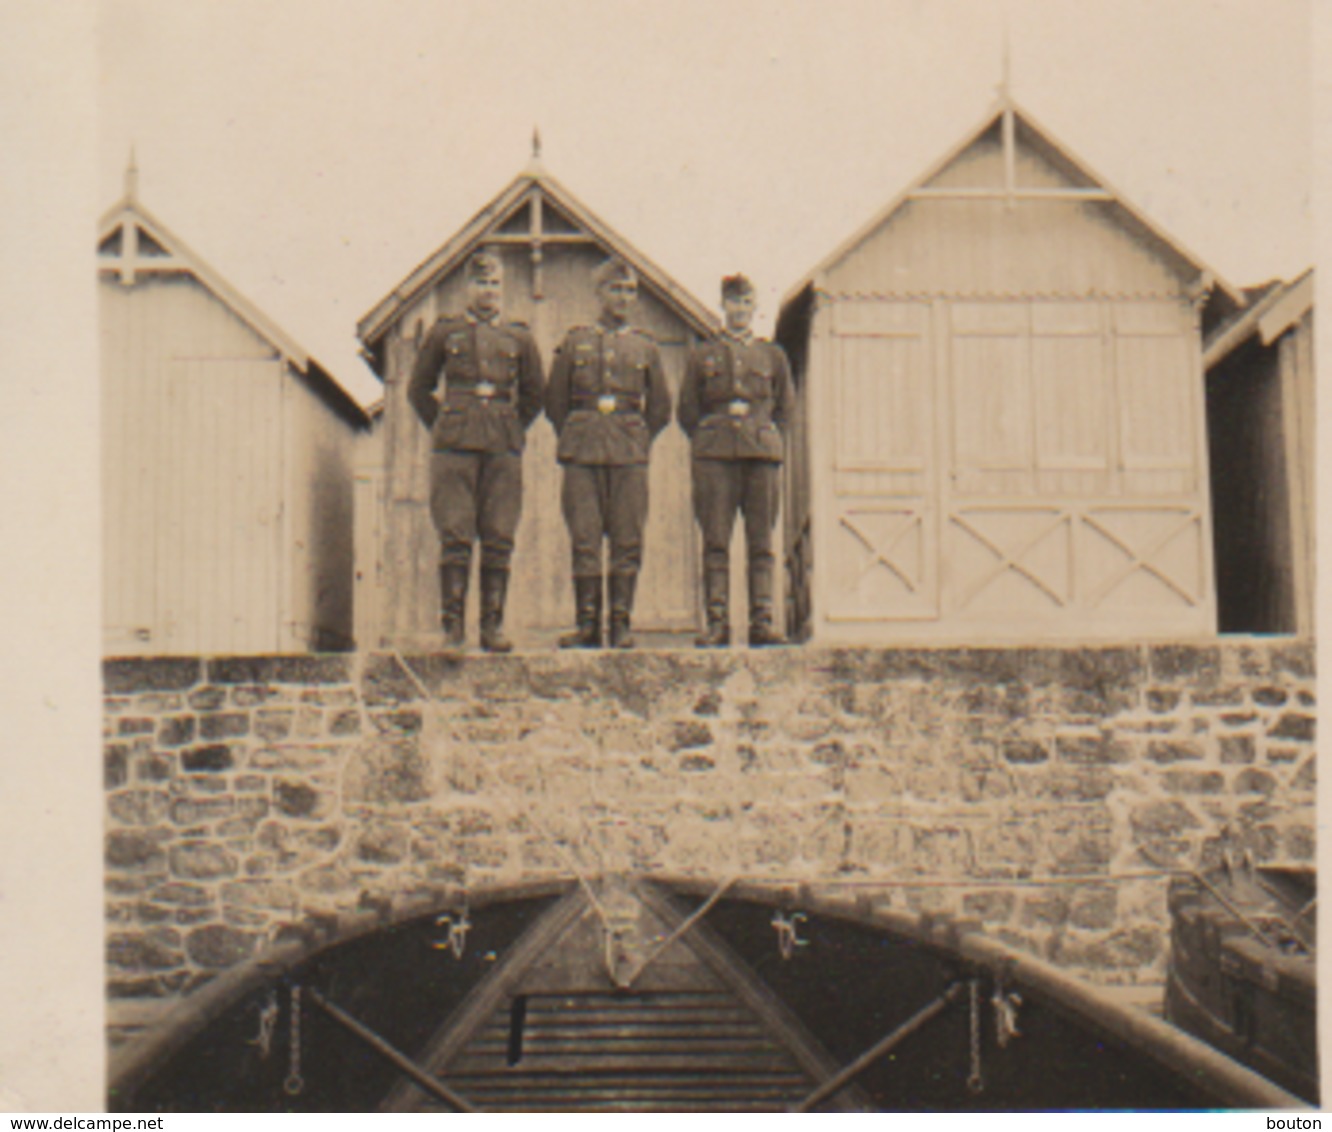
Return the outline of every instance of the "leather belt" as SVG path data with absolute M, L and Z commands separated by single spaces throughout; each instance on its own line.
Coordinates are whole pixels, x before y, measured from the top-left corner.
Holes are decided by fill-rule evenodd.
M 494 401 L 511 405 L 515 400 L 511 387 L 500 387 L 490 382 L 478 382 L 475 386 L 459 387 L 450 387 L 447 392 L 447 396 L 459 395 L 487 402 Z
M 644 396 L 633 394 L 604 393 L 599 395 L 584 395 L 574 398 L 572 406 L 576 409 L 589 409 L 604 414 L 610 414 L 618 411 L 641 412 L 644 406 Z
M 755 404 L 743 398 L 736 398 L 731 400 L 714 404 L 708 407 L 706 411 L 707 415 L 718 415 L 738 419 L 748 418 L 755 410 Z

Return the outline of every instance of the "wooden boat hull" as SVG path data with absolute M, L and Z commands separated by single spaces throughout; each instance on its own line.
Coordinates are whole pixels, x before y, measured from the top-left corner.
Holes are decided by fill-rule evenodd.
M 1309 938 L 1302 943 L 1281 928 L 1298 914 L 1298 903 L 1312 898 L 1312 882 L 1280 888 L 1220 872 L 1210 879 L 1183 878 L 1173 883 L 1169 895 L 1171 918 L 1171 951 L 1164 1009 L 1168 1020 L 1315 1105 L 1319 1099 L 1316 1009 L 1316 962 Z
M 472 932 L 461 958 L 437 946 L 442 933 L 433 915 L 385 926 L 334 946 L 276 957 L 195 994 L 178 1023 L 116 1056 L 109 1105 L 119 1111 L 446 1111 L 463 1105 L 484 1111 L 782 1111 L 786 1110 L 957 1111 L 1126 1108 L 1299 1108 L 1297 1097 L 1144 1011 L 1123 1007 L 1068 974 L 956 924 L 759 885 L 738 885 L 713 902 L 711 884 L 634 882 L 648 936 L 661 950 L 637 971 L 619 972 L 582 889 L 492 900 L 472 894 Z M 413 1078 L 319 1003 L 329 1003 L 404 1057 Z M 294 988 L 303 987 L 299 1017 L 300 1090 L 290 1092 Z M 841 1074 L 889 1035 L 911 1031 L 842 1085 Z M 266 1057 L 256 1042 L 262 1011 L 276 1003 Z M 996 999 L 1015 1006 L 1013 1033 L 1001 1033 Z M 796 927 L 784 950 L 774 919 Z

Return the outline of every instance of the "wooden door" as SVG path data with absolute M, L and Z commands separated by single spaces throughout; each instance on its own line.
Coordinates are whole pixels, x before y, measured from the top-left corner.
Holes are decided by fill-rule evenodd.
M 1186 303 L 1124 301 L 1110 304 L 1107 320 L 1116 410 L 1114 416 L 1122 481 L 1118 501 L 1087 506 L 1080 527 L 1085 568 L 1085 602 L 1090 611 L 1150 628 L 1163 624 L 1179 626 L 1177 631 L 1215 632 L 1215 608 L 1200 347 L 1195 316 Z
M 826 573 L 822 591 L 828 620 L 834 623 L 926 619 L 939 615 L 934 425 L 931 387 L 933 368 L 929 304 L 847 301 L 833 307 L 829 359 L 832 378 L 827 415 L 820 414 L 813 443 L 828 447 L 829 475 L 823 497 L 828 512 L 825 551 L 816 558 L 815 569 Z
M 1213 625 L 1198 340 L 1191 310 L 1180 300 L 953 302 L 946 305 L 947 379 L 940 387 L 947 400 L 949 474 L 941 481 L 943 609 L 950 621 L 982 630 L 1074 636 L 1087 632 L 1211 632 Z
M 875 625 L 901 624 L 900 635 L 969 639 L 1214 632 L 1199 340 L 1193 310 L 1181 299 L 1154 300 L 841 300 L 832 305 L 830 328 L 817 362 L 827 384 L 811 408 L 811 451 L 820 488 L 819 617 L 830 637 L 872 639 Z
M 946 322 L 948 370 L 943 392 L 947 399 L 949 473 L 944 483 L 944 543 L 947 607 L 954 617 L 967 620 L 1038 618 L 1069 607 L 1072 592 L 1070 517 L 1055 495 L 1042 491 L 1042 456 L 1061 447 L 1062 410 L 1076 400 L 1076 388 L 1060 386 L 1068 395 L 1047 390 L 1043 353 L 1032 340 L 1030 304 L 1013 302 L 958 302 L 940 309 Z

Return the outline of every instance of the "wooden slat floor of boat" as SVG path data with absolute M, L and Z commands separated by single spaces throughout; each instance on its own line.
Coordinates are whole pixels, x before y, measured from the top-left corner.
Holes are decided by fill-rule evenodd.
M 719 1029 L 742 1030 L 752 1026 L 762 1032 L 762 1027 L 754 1018 L 734 1015 L 704 1014 L 681 1016 L 652 1012 L 603 1014 L 590 1012 L 558 1014 L 534 1013 L 529 1009 L 525 1029 L 530 1033 L 553 1034 L 562 1029 L 575 1029 L 581 1032 L 612 1032 L 618 1029 L 648 1028 L 655 1032 L 694 1032 L 715 1027 Z M 499 1029 L 498 1023 L 488 1023 L 483 1032 Z M 508 1025 L 506 1012 L 503 1025 Z
M 615 1032 L 597 1036 L 572 1031 L 562 1037 L 536 1036 L 529 1032 L 523 1047 L 523 1060 L 562 1055 L 572 1056 L 594 1049 L 607 1055 L 620 1055 L 624 1053 L 653 1053 L 660 1056 L 669 1053 L 730 1053 L 760 1039 L 762 1033 L 742 1033 L 738 1035 L 679 1035 L 672 1037 L 647 1033 L 627 1037 Z M 502 1036 L 469 1044 L 469 1055 L 475 1057 L 506 1056 L 510 1045 Z
M 568 1110 L 649 1110 L 782 1111 L 810 1091 L 810 1086 L 802 1074 L 753 1078 L 728 1075 L 711 1082 L 693 1076 L 652 1078 L 578 1074 L 561 1080 L 535 1079 L 498 1087 L 493 1080 L 465 1078 L 451 1079 L 450 1084 L 483 1110 L 539 1111 L 551 1109 Z
M 449 1085 L 484 1110 L 525 1111 L 782 1111 L 814 1085 L 787 1048 L 779 1044 L 754 1013 L 727 993 L 691 991 L 620 994 L 607 993 L 526 995 L 520 1057 L 511 1065 L 515 1036 L 508 1005 L 498 1008 L 477 1035 L 450 1062 L 442 1075 Z
M 651 1072 L 658 1070 L 701 1072 L 724 1070 L 782 1071 L 794 1064 L 784 1051 L 750 1049 L 735 1053 L 689 1052 L 681 1054 L 661 1052 L 651 1049 L 622 1053 L 610 1053 L 598 1047 L 586 1046 L 581 1051 L 570 1053 L 525 1052 L 521 1062 L 521 1072 L 549 1070 L 575 1073 L 592 1069 Z M 455 1074 L 484 1073 L 495 1063 L 495 1057 L 465 1056 L 455 1062 L 448 1075 L 451 1080 Z M 507 1076 L 512 1077 L 520 1067 L 503 1065 Z
M 594 1022 L 584 1025 L 532 1023 L 530 1015 L 525 1030 L 528 1041 L 557 1042 L 571 1038 L 620 1039 L 624 1040 L 688 1038 L 696 1036 L 702 1027 L 695 1023 L 665 1023 L 654 1025 L 637 1022 Z M 729 1022 L 724 1024 L 705 1024 L 707 1038 L 716 1040 L 745 1039 L 764 1032 L 758 1023 Z M 507 1046 L 509 1026 L 495 1021 L 487 1026 L 478 1037 L 477 1043 L 500 1042 Z
M 520 1084 L 530 1093 L 580 1093 L 588 1089 L 614 1090 L 618 1093 L 669 1093 L 673 1095 L 714 1095 L 737 1093 L 773 1094 L 804 1086 L 806 1079 L 802 1073 L 789 1071 L 749 1073 L 728 1072 L 711 1074 L 695 1072 L 664 1071 L 636 1074 L 580 1071 L 551 1072 L 487 1073 L 472 1075 L 451 1075 L 448 1080 L 450 1088 L 474 1090 L 477 1095 L 497 1095 L 508 1092 L 513 1084 Z
M 532 1097 L 509 1103 L 502 1101 L 480 1104 L 480 1111 L 487 1112 L 757 1112 L 771 1113 L 786 1112 L 800 1100 L 798 1096 L 780 1100 L 750 1099 L 739 1097 L 720 1097 L 713 1099 L 695 1099 L 666 1096 L 639 1098 L 590 1098 L 584 1094 L 566 1097 Z M 422 1106 L 421 1112 L 449 1112 L 447 1106 Z
M 579 994 L 533 994 L 529 996 L 529 1009 L 562 1014 L 571 1012 L 586 1013 L 635 1013 L 646 1007 L 681 1015 L 704 1013 L 719 1013 L 742 1017 L 750 1016 L 733 996 L 723 991 L 650 991 L 629 995 L 594 992 Z

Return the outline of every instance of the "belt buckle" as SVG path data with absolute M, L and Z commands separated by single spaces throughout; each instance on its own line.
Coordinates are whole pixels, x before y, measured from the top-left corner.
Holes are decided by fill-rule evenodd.
M 599 396 L 596 403 L 598 412 L 602 414 L 611 414 L 617 409 L 617 400 L 615 396 L 606 394 Z
M 493 398 L 496 392 L 496 386 L 487 380 L 479 383 L 475 386 L 475 394 L 482 399 L 489 399 Z
M 729 403 L 728 408 L 729 415 L 735 418 L 741 418 L 746 417 L 749 413 L 749 403 L 743 400 L 737 399 Z

